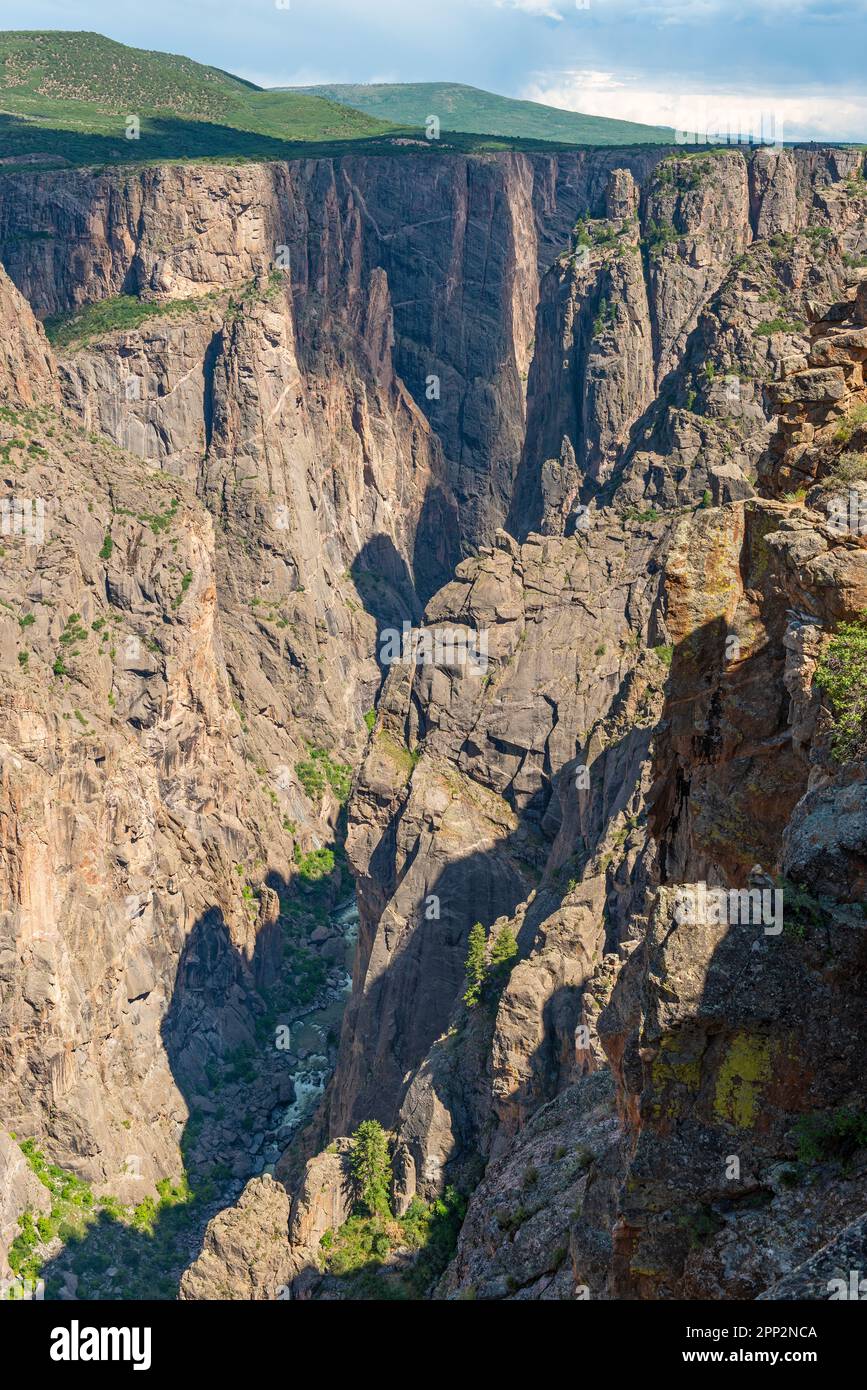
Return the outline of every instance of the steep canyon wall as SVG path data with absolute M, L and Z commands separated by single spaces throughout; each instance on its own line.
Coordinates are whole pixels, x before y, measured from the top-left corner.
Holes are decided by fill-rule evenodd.
M 865 609 L 862 541 L 828 527 L 826 477 L 858 442 L 865 315 L 856 266 L 865 249 L 863 157 L 855 151 L 602 151 L 558 155 L 420 156 L 0 177 L 3 444 L 8 494 L 48 500 L 46 542 L 15 537 L 3 569 L 3 1050 L 0 1095 L 10 1126 L 107 1191 L 126 1191 L 128 1154 L 140 1155 L 139 1184 L 177 1171 L 182 1130 L 209 1090 L 208 1064 L 257 1039 L 263 993 L 279 982 L 283 914 L 306 858 L 343 837 L 338 795 L 297 773 L 314 748 L 354 767 L 345 846 L 361 909 L 359 945 L 333 1080 L 314 1128 L 276 1166 L 293 1194 L 291 1236 L 276 1265 L 320 1293 L 317 1239 L 346 1209 L 344 1149 L 303 1160 L 372 1116 L 393 1132 L 401 1205 L 455 1182 L 474 1192 L 456 1255 L 439 1289 L 445 1296 L 593 1297 L 757 1296 L 864 1210 L 857 1175 L 839 1198 L 811 1197 L 804 1220 L 774 1172 L 791 1157 L 793 1116 L 849 1103 L 858 1088 L 853 1004 L 862 985 L 863 777 L 834 763 L 810 679 L 826 634 Z M 765 939 L 671 926 L 673 884 L 746 885 L 759 865 L 816 895 L 820 939 Z M 376 634 L 404 624 L 486 637 L 482 668 L 454 657 L 380 669 Z M 36 321 L 119 295 L 143 296 L 162 309 L 134 327 L 91 331 L 50 351 Z M 476 1010 L 462 1004 L 468 932 L 475 921 L 518 942 L 508 975 Z M 791 1017 L 818 989 L 840 1028 L 836 1044 Z M 33 1193 L 12 1149 L 4 1230 Z M 260 1202 L 247 1198 L 225 1217 L 254 1245 Z M 211 1237 L 187 1294 L 205 1297 L 219 1263 Z M 725 1187 L 719 1164 L 743 1144 L 740 1187 Z M 276 1103 L 270 1075 L 258 1082 L 263 1116 Z

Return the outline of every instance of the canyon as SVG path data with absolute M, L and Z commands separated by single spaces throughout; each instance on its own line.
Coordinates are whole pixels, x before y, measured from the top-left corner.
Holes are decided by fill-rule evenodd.
M 827 1282 L 865 1257 L 867 1153 L 854 1139 L 865 1110 L 867 795 L 863 742 L 843 743 L 817 673 L 834 637 L 867 613 L 867 469 L 867 182 L 859 149 L 631 147 L 552 153 L 352 155 L 274 163 L 0 172 L 0 446 L 5 494 L 0 593 L 0 1278 L 26 1213 L 48 1215 L 52 1197 L 21 1141 L 106 1201 L 133 1204 L 187 1175 L 206 1194 L 165 1258 L 159 1297 L 341 1299 L 358 1291 L 323 1254 L 354 1211 L 350 1135 L 373 1119 L 389 1134 L 393 1217 L 460 1199 L 460 1228 L 444 1261 L 412 1284 L 415 1297 L 510 1300 L 827 1297 Z M 701 885 L 782 892 L 784 924 L 683 919 L 678 895 Z M 120 1297 L 119 1257 L 87 1270 L 55 1232 L 42 1253 L 50 1297 Z M 396 1236 L 364 1295 L 394 1297 L 415 1257 Z M 468 938 L 482 923 L 491 975 L 479 1001 L 466 1003 Z M 431 638 L 426 660 L 385 660 L 383 637 L 408 630 Z M 92 313 L 104 304 L 149 306 L 126 327 Z M 481 635 L 484 661 L 460 656 Z

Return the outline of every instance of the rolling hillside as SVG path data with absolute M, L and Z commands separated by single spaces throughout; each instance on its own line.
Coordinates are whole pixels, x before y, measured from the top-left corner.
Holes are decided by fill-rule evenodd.
M 295 143 L 370 140 L 391 129 L 385 122 L 315 95 L 298 92 L 266 92 L 234 76 L 183 57 L 127 47 L 94 33 L 72 32 L 9 31 L 0 34 L 0 161 L 28 159 L 50 162 L 121 162 L 173 158 L 284 158 Z M 140 120 L 140 140 L 126 138 L 126 119 L 133 114 Z
M 658 128 L 570 113 L 453 84 L 264 89 L 224 71 L 180 56 L 128 47 L 95 33 L 68 31 L 0 31 L 0 164 L 42 167 L 186 160 L 285 159 L 311 153 L 334 155 L 350 151 L 393 153 L 408 149 L 432 148 L 419 131 L 431 113 L 440 116 L 443 136 L 435 148 L 463 151 L 590 144 L 600 145 L 668 142 L 672 133 Z
M 563 143 L 602 145 L 642 143 L 671 143 L 675 133 L 670 129 L 571 112 L 533 102 L 512 99 L 469 86 L 445 83 L 422 84 L 326 85 L 296 90 L 348 105 L 373 117 L 403 125 L 421 126 L 431 114 L 439 116 L 443 130 Z

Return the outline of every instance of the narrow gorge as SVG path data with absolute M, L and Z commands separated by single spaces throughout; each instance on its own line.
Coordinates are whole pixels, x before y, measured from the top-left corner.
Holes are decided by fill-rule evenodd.
M 545 153 L 417 151 L 280 161 L 42 170 L 0 165 L 0 858 L 0 1279 L 39 1272 L 49 1298 L 618 1300 L 827 1298 L 827 1280 L 867 1259 L 867 786 L 864 689 L 867 606 L 867 188 L 863 149 L 629 146 Z M 356 1215 L 351 1137 L 373 1120 L 388 1136 L 389 1221 L 373 1236 Z M 682 909 L 716 890 L 782 903 L 781 918 L 737 921 Z

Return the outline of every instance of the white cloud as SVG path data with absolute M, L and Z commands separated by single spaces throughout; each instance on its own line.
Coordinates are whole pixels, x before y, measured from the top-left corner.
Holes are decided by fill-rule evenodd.
M 666 24 L 700 24 L 722 19 L 732 23 L 780 18 L 790 22 L 799 17 L 827 18 L 839 22 L 844 15 L 848 18 L 867 13 L 867 0 L 813 0 L 493 0 L 496 7 L 518 10 L 533 16 L 562 20 L 572 11 L 590 11 L 595 21 L 604 22 L 608 20 L 619 23 L 631 15 L 636 22 Z
M 563 19 L 563 12 L 569 0 L 495 0 L 496 7 L 518 10 L 534 16 L 552 19 L 559 21 Z
M 766 136 L 774 123 L 786 140 L 813 138 L 863 140 L 867 134 L 867 94 L 838 91 L 831 93 L 752 92 L 741 90 L 689 91 L 654 85 L 645 78 L 625 79 L 609 71 L 583 70 L 541 76 L 520 91 L 521 97 L 568 110 L 697 132 L 724 136 L 727 131 L 759 134 L 763 124 Z

